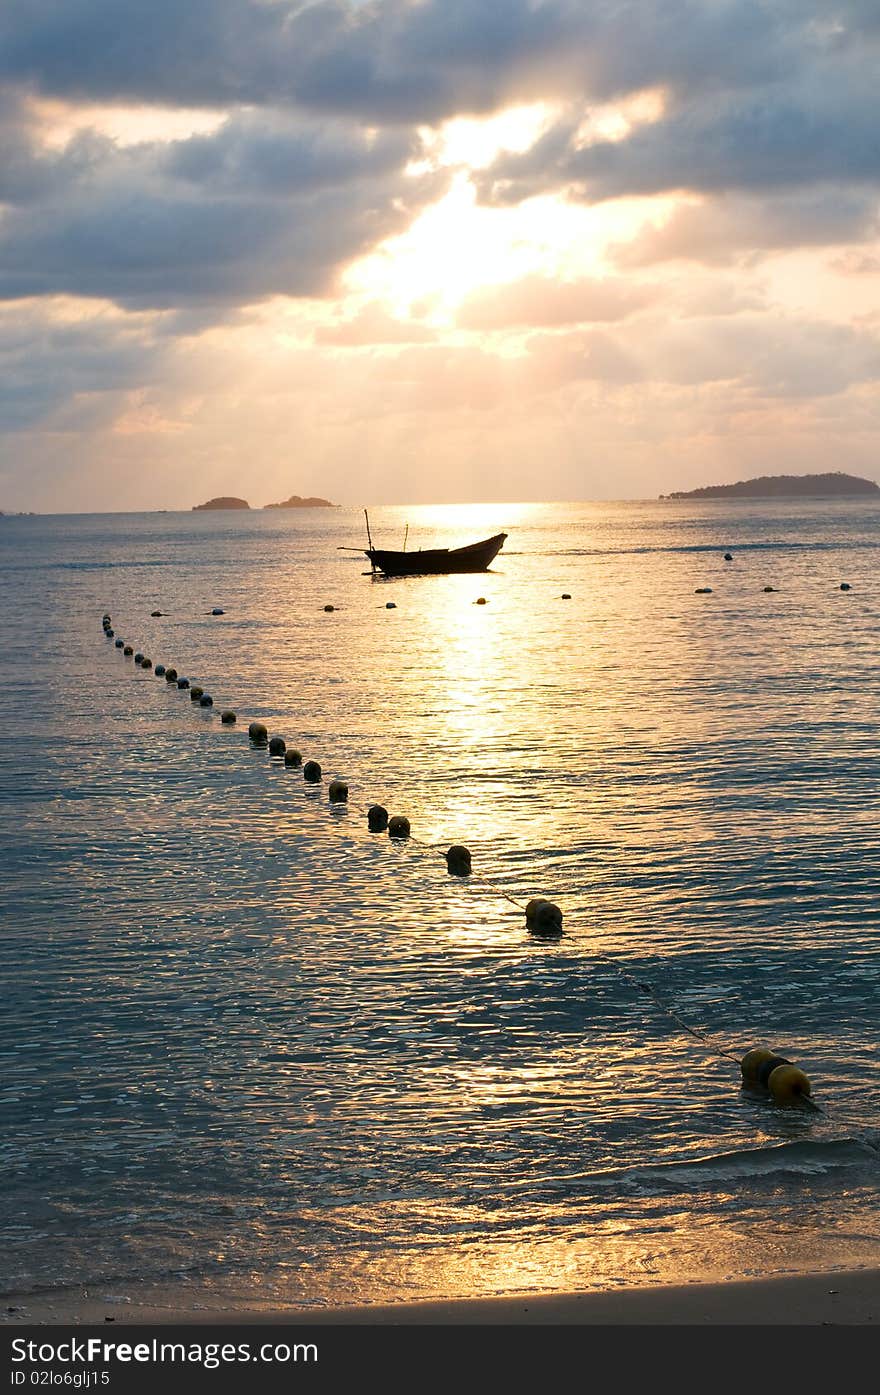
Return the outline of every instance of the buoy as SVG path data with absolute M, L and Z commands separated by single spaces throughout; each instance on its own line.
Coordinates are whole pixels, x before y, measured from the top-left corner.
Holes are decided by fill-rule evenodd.
M 250 724 L 248 730 L 249 739 L 256 744 L 261 745 L 266 744 L 268 736 L 267 729 L 264 724 L 255 721 Z
M 105 630 L 105 634 L 108 639 L 113 638 L 115 633 L 111 627 L 107 627 Z
M 486 597 L 479 597 L 475 602 L 476 605 L 483 605 L 487 604 Z
M 163 613 L 159 610 L 155 610 L 151 612 L 151 617 L 154 618 L 161 617 Z
M 392 609 L 397 608 L 396 603 L 392 601 L 387 601 L 385 607 L 387 609 Z
M 372 805 L 368 811 L 368 827 L 370 831 L 377 832 L 384 832 L 388 825 L 389 818 L 387 809 L 380 805 Z
M 116 639 L 115 644 L 115 648 L 120 649 L 124 648 L 124 641 L 121 639 Z
M 188 679 L 184 677 L 177 680 L 177 687 L 181 690 L 185 690 L 190 688 L 190 683 Z
M 731 562 L 733 559 L 732 554 L 727 551 L 724 555 L 725 562 Z
M 199 705 L 204 708 L 213 707 L 213 697 L 205 692 L 199 700 Z
M 303 767 L 303 774 L 304 778 L 307 782 L 316 783 L 320 781 L 322 776 L 322 770 L 320 764 L 312 760 L 308 760 Z
M 789 1060 L 781 1055 L 773 1054 L 758 1067 L 757 1074 L 757 1084 L 766 1089 L 768 1086 L 769 1076 L 778 1066 L 790 1064 Z
M 753 1048 L 745 1054 L 740 1063 L 744 1083 L 758 1084 L 758 1070 L 768 1061 L 778 1059 L 777 1053 L 766 1048 Z
M 141 665 L 143 669 L 152 669 L 152 661 L 148 658 L 144 658 Z
M 331 604 L 326 604 L 323 608 L 326 613 L 330 613 L 334 611 L 335 607 Z
M 563 917 L 559 906 L 543 898 L 534 898 L 527 903 L 526 912 L 527 928 L 535 934 L 551 936 L 562 934 Z
M 561 598 L 567 600 L 572 598 L 570 593 L 562 593 L 562 594 Z
M 225 724 L 235 724 L 237 719 L 235 711 L 229 710 L 224 710 L 221 714 L 221 722 Z
M 143 653 L 139 651 L 134 654 L 134 661 L 136 665 L 139 665 L 142 661 L 144 657 Z
M 123 651 L 125 656 L 132 656 L 134 652 L 132 645 L 125 645 Z
M 273 736 L 268 743 L 268 747 L 270 755 L 275 756 L 284 756 L 286 749 L 286 742 L 284 738 L 279 736 Z
M 849 591 L 852 589 L 849 583 L 841 583 L 839 589 L 842 591 Z
M 410 821 L 404 816 L 393 816 L 389 819 L 388 826 L 388 833 L 391 838 L 400 839 L 407 839 L 410 835 Z
M 177 683 L 178 674 L 176 669 L 172 667 L 165 669 L 165 678 L 167 683 Z
M 448 871 L 455 875 L 465 875 L 470 874 L 472 868 L 470 851 L 464 845 L 452 845 L 445 854 Z
M 293 749 L 287 749 L 284 754 L 284 765 L 290 767 L 298 767 L 302 765 L 302 757 L 300 751 Z
M 219 616 L 225 613 L 223 609 L 218 607 L 212 608 L 211 615 L 214 616 Z
M 190 687 L 190 695 L 191 701 L 195 702 L 199 700 L 204 693 L 204 689 L 198 685 L 194 685 Z
M 763 589 L 764 593 L 773 593 L 776 589 L 772 586 L 767 585 Z
M 105 612 L 102 618 L 102 623 L 110 623 L 112 617 L 111 617 L 110 613 Z
M 166 671 L 165 666 L 161 664 L 157 664 L 155 668 L 155 674 L 160 677 L 164 676 Z
M 700 588 L 696 588 L 695 594 L 712 594 L 712 588 L 708 587 L 704 587 Z
M 766 1085 L 777 1104 L 787 1104 L 796 1103 L 811 1095 L 811 1082 L 805 1073 L 796 1066 L 787 1063 L 779 1065 L 771 1071 Z
M 348 784 L 341 780 L 335 779 L 330 782 L 328 790 L 329 800 L 334 803 L 347 802 L 348 796 Z

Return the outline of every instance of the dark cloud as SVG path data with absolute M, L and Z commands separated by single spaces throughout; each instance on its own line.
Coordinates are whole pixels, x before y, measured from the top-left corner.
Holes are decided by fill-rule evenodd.
M 508 100 L 567 93 L 597 100 L 660 84 L 682 92 L 713 92 L 774 81 L 800 67 L 803 55 L 839 47 L 852 30 L 867 31 L 870 9 L 851 0 L 831 6 L 811 0 L 597 0 L 391 0 L 360 4 L 331 0 L 313 5 L 297 0 L 155 0 L 111 0 L 5 0 L 0 13 L 0 75 L 32 84 L 42 92 L 77 99 L 215 106 L 286 103 L 351 114 L 370 121 L 432 122 L 460 112 L 485 112 Z
M 30 152 L 39 176 L 28 180 L 26 158 L 17 175 L 28 196 L 10 207 L 0 225 L 0 299 L 62 294 L 111 299 L 124 306 L 166 308 L 209 303 L 219 308 L 257 301 L 274 294 L 305 296 L 325 293 L 341 266 L 407 224 L 424 201 L 438 193 L 438 180 L 409 178 L 403 171 L 415 147 L 410 138 L 394 134 L 376 136 L 341 122 L 305 122 L 244 113 L 229 119 L 213 135 L 119 149 L 108 141 L 76 139 L 49 163 Z

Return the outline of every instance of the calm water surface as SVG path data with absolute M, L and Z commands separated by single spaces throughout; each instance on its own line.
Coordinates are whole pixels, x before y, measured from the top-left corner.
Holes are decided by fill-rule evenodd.
M 372 582 L 355 552 L 364 523 L 358 510 L 0 519 L 2 940 L 3 1282 L 7 1292 L 83 1283 L 119 1296 L 141 1279 L 309 1303 L 600 1286 L 879 1262 L 878 1050 L 880 833 L 880 507 L 869 503 L 762 505 L 738 502 L 375 510 L 376 545 L 456 545 L 504 528 L 510 536 L 490 575 Z M 616 958 L 724 1050 L 771 1044 L 807 1069 L 826 1114 L 784 1110 L 740 1089 L 736 1064 L 686 1032 L 616 971 Z M 119 637 L 198 682 L 215 697 L 209 713 L 125 657 L 100 632 L 105 609 Z M 320 788 L 248 745 L 246 725 L 257 717 L 324 767 Z M 538 894 L 559 901 L 566 935 L 550 944 L 530 938 L 516 904 Z M 419 846 L 368 834 L 363 810 L 375 801 L 410 817 Z M 452 879 L 439 852 L 455 841 L 471 847 L 475 876 Z M 350 806 L 328 807 L 327 780 L 348 780 Z M 218 720 L 227 704 L 240 715 L 232 730 Z

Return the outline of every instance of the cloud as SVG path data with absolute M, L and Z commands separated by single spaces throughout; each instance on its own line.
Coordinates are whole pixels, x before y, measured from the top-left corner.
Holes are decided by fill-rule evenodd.
M 319 326 L 314 333 L 315 344 L 334 347 L 357 348 L 366 346 L 426 342 L 436 339 L 436 332 L 424 325 L 395 318 L 376 302 L 371 302 L 350 317 L 325 326 Z
M 527 326 L 533 327 L 622 320 L 656 299 L 657 291 L 645 286 L 630 285 L 621 278 L 589 279 L 570 282 L 533 274 L 513 283 L 483 288 L 473 292 L 463 301 L 456 318 L 459 328 L 482 331 Z
M 611 245 L 608 256 L 619 267 L 637 267 L 678 259 L 723 265 L 754 254 L 807 246 L 827 246 L 850 242 L 868 241 L 880 235 L 880 209 L 876 196 L 864 190 L 824 190 L 765 198 L 735 194 L 680 203 L 662 225 L 645 224 L 633 239 Z
M 73 141 L 41 171 L 39 182 L 18 176 L 28 195 L 10 206 L 0 225 L 0 299 L 63 294 L 109 299 L 135 309 L 251 303 L 275 294 L 304 296 L 325 294 L 342 266 L 387 236 L 404 228 L 423 204 L 437 193 L 438 181 L 428 176 L 413 179 L 404 172 L 414 148 L 412 139 L 398 134 L 379 136 L 345 123 L 308 121 L 244 113 L 231 117 L 212 135 L 119 148 L 106 139 L 85 140 L 91 158 L 82 157 L 83 137 Z

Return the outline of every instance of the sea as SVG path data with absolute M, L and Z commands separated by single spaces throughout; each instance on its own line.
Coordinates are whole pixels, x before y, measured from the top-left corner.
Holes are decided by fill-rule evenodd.
M 152 1285 L 173 1286 L 185 1308 L 247 1301 L 307 1305 L 594 1289 L 873 1266 L 880 1262 L 880 504 L 873 501 L 672 501 L 384 507 L 369 513 L 376 547 L 456 546 L 504 530 L 508 541 L 487 574 L 382 580 L 369 574 L 362 509 L 0 517 L 0 820 L 3 976 L 0 1285 L 6 1295 L 82 1291 L 122 1307 Z M 743 1087 L 737 1058 L 756 1045 L 777 1050 L 808 1074 L 817 1108 L 778 1106 L 764 1090 Z M 255 719 L 323 768 L 319 785 L 247 739 Z M 117 639 L 206 689 L 210 709 L 123 654 Z M 564 914 L 561 938 L 532 934 L 522 908 L 533 896 L 553 900 Z M 368 831 L 366 810 L 375 803 L 411 820 L 410 840 Z M 450 875 L 443 853 L 454 843 L 471 850 L 471 876 Z M 330 779 L 348 782 L 348 803 L 329 802 Z

